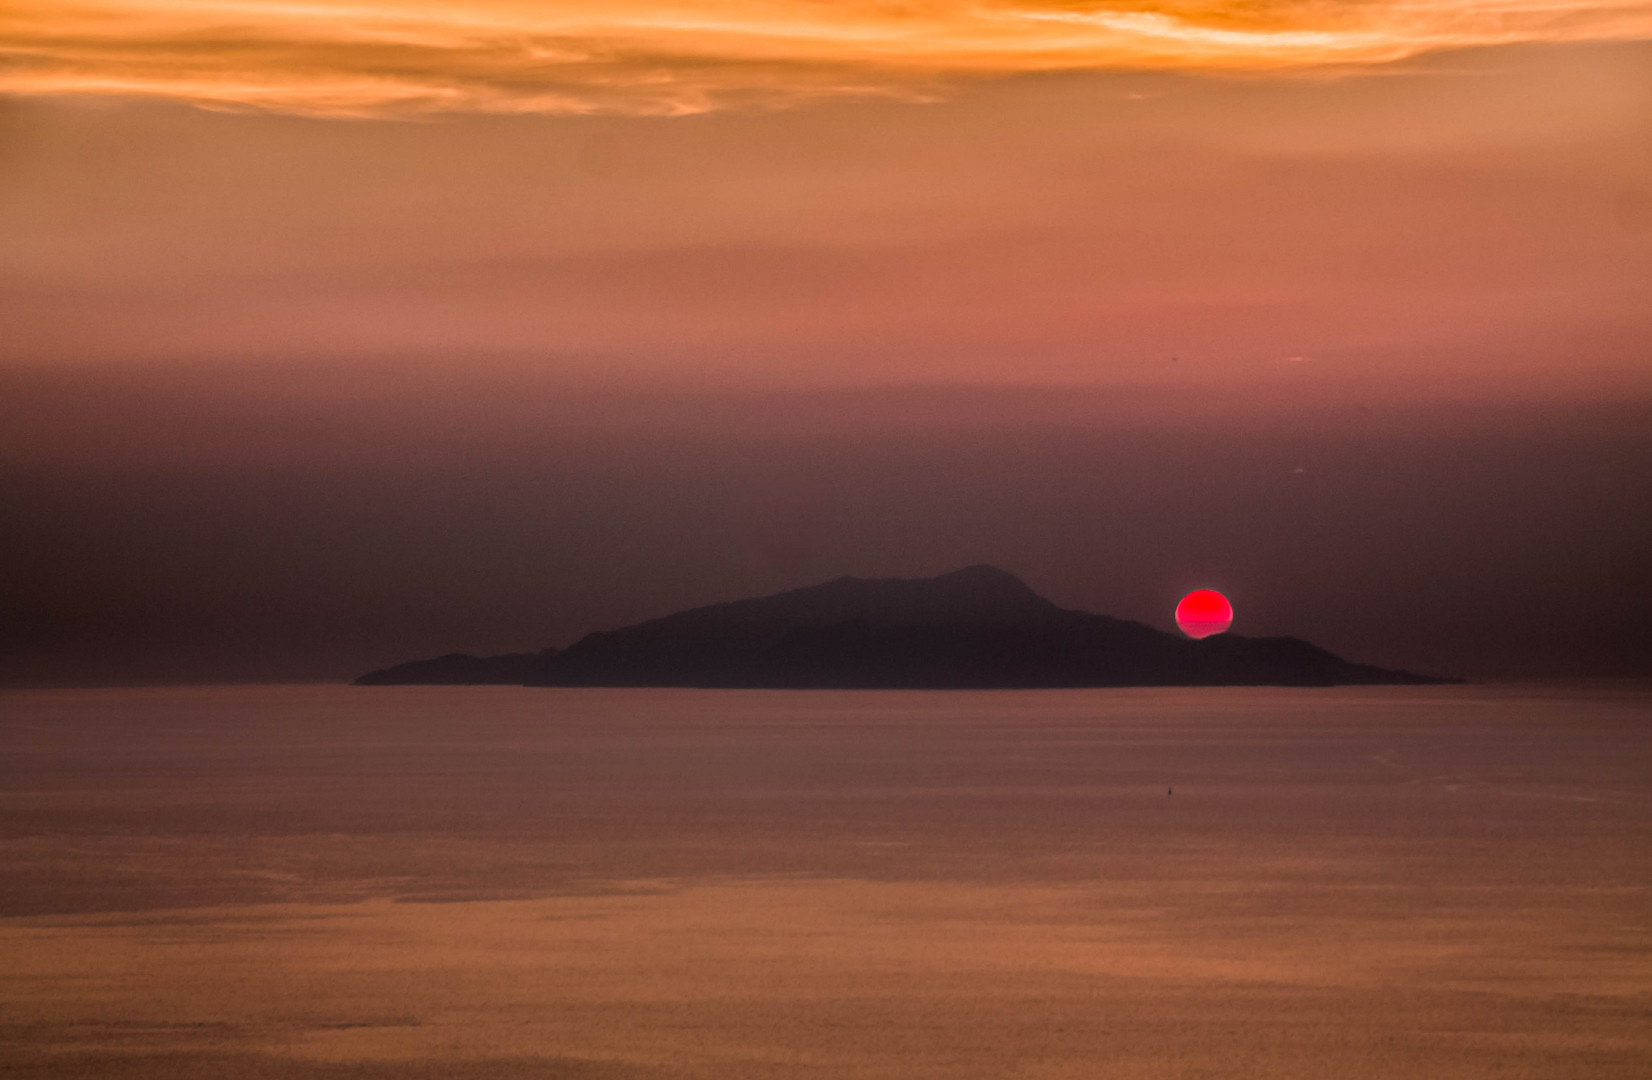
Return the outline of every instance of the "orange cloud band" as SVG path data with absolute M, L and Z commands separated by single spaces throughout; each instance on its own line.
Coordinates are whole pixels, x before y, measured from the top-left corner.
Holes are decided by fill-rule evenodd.
M 135 95 L 175 99 L 210 107 L 250 107 L 322 115 L 373 115 L 442 110 L 514 112 L 675 114 L 747 103 L 770 105 L 821 96 L 886 94 L 922 96 L 946 77 L 1083 69 L 1260 69 L 1387 62 L 1431 50 L 1526 42 L 1652 38 L 1652 0 L 1114 0 L 679 0 L 124 0 L 12 0 L 0 9 L 0 93 Z

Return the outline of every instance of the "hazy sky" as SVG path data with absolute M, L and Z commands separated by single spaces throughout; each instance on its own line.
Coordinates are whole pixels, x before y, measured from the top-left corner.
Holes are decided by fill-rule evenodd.
M 685 606 L 850 575 L 909 575 L 996 562 L 1059 602 L 1170 626 L 1175 599 L 1197 585 L 1230 592 L 1240 633 L 1294 633 L 1359 659 L 1475 675 L 1652 673 L 1652 329 L 1652 3 L 908 3 L 700 2 L 25 0 L 0 13 L 0 677 L 14 681 L 336 677 L 424 653 L 529 649 Z

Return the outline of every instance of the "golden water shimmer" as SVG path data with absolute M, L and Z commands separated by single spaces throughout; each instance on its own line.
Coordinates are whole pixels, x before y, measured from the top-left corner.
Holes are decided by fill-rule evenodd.
M 799 0 L 171 0 L 15 0 L 0 11 L 0 94 L 144 95 L 215 107 L 252 107 L 308 114 L 365 116 L 412 111 L 687 114 L 738 104 L 774 105 L 834 95 L 934 95 L 946 78 L 1042 71 L 1114 69 L 1256 70 L 1383 63 L 1434 50 L 1521 43 L 1639 39 L 1652 36 L 1652 4 L 1641 0 L 1283 0 L 1259 4 L 1220 0 L 1120 0 L 1110 3 L 1045 0 L 934 0 L 906 3 Z
M 1220 1077 L 1641 1080 L 1652 1048 L 1649 916 L 1652 749 L 1645 688 L 1455 688 L 858 693 L 480 688 L 257 687 L 9 693 L 0 697 L 0 1072 L 9 1077 L 558 1080 L 1114 1078 L 1168 1080 Z

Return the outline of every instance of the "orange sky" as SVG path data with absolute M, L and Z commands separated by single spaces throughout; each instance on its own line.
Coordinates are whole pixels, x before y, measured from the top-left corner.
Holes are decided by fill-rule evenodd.
M 1 115 L 1 363 L 289 360 L 447 362 L 532 373 L 537 380 L 688 388 L 942 383 L 1221 386 L 1230 408 L 1309 392 L 1408 398 L 1616 393 L 1652 382 L 1645 360 L 1652 296 L 1652 60 L 1649 45 L 1624 43 L 1463 50 L 1335 78 L 1110 72 L 1044 74 L 962 84 L 938 102 L 838 101 L 780 110 L 732 109 L 686 117 L 451 114 L 410 123 L 214 112 L 156 102 L 14 97 Z
M 693 113 L 729 104 L 773 104 L 834 95 L 932 96 L 947 77 L 1067 70 L 1176 69 L 1274 69 L 1336 64 L 1376 64 L 1443 49 L 1528 43 L 1652 38 L 1652 4 L 1644 0 L 1199 0 L 921 0 L 896 4 L 863 0 L 51 0 L 13 0 L 0 10 L 0 93 L 156 96 L 211 106 L 247 106 L 316 114 L 370 115 L 409 109 L 563 113 Z
M 1041 3 L 533 0 L 17 0 L 0 8 L 0 190 L 1 362 L 455 358 L 574 382 L 677 387 L 985 383 L 1238 387 L 1241 403 L 1339 380 L 1350 394 L 1585 393 L 1643 382 L 1652 272 L 1652 42 L 1652 10 L 1652 1 L 1515 0 Z

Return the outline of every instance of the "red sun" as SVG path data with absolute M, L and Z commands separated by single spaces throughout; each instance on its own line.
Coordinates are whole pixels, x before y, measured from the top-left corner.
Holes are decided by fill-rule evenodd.
M 1233 608 L 1225 596 L 1219 592 L 1209 589 L 1200 589 L 1189 593 L 1181 599 L 1175 610 L 1176 623 L 1183 633 L 1192 638 L 1199 639 L 1224 632 L 1231 626 L 1233 619 Z

